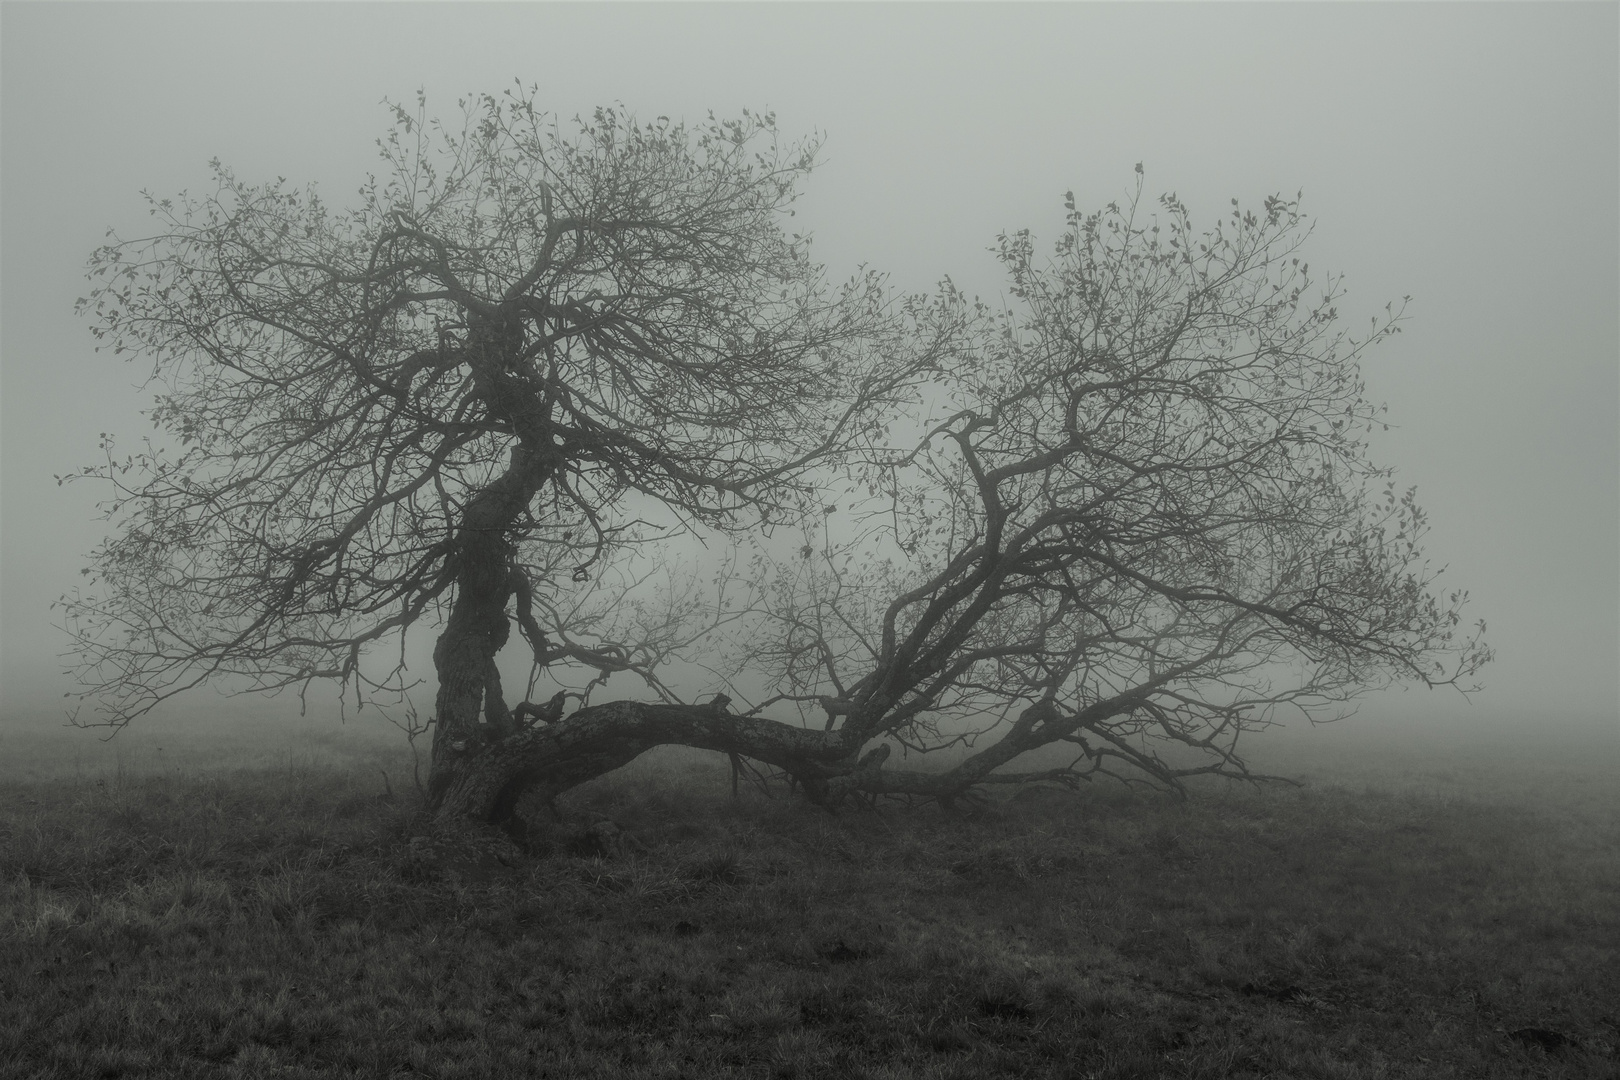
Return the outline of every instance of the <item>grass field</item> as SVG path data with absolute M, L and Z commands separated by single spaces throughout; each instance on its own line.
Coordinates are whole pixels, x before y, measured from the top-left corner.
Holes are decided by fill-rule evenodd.
M 258 749 L 252 769 L 231 769 L 180 739 L 159 755 L 136 743 L 41 767 L 16 738 L 0 743 L 0 1075 L 8 1077 L 1321 1077 L 1620 1077 L 1620 802 L 1614 756 L 1576 755 L 1561 763 L 1440 757 L 1333 770 L 1294 760 L 1305 788 L 1206 788 L 1183 800 L 1111 786 L 1019 797 L 971 818 L 919 806 L 822 812 L 789 797 L 731 796 L 724 760 L 685 751 L 652 755 L 570 797 L 568 825 L 542 829 L 527 852 L 498 837 L 436 833 L 422 816 L 397 744 L 304 738 Z M 594 850 L 580 827 L 605 818 L 625 831 Z

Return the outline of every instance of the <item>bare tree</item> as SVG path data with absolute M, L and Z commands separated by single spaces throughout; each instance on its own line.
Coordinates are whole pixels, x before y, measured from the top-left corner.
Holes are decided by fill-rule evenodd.
M 111 480 L 113 535 L 92 557 L 93 594 L 63 599 L 96 721 L 119 726 L 198 683 L 232 676 L 268 692 L 331 678 L 363 701 L 405 694 L 404 634 L 422 620 L 438 628 L 431 799 L 441 814 L 503 820 L 526 790 L 556 793 L 668 742 L 714 749 L 781 768 L 825 804 L 853 791 L 956 798 L 984 783 L 1079 777 L 1123 761 L 1170 785 L 1191 771 L 1245 775 L 1236 738 L 1284 704 L 1319 711 L 1393 677 L 1456 684 L 1489 658 L 1478 637 L 1455 637 L 1461 595 L 1438 598 L 1418 545 L 1422 514 L 1368 463 L 1356 433 L 1375 421 L 1355 371 L 1360 349 L 1398 327 L 1398 311 L 1361 341 L 1334 333 L 1336 283 L 1316 297 L 1295 252 L 1306 230 L 1294 204 L 1274 199 L 1198 238 L 1173 196 L 1147 221 L 1139 201 L 1088 217 L 1073 209 L 1053 261 L 1037 265 L 1027 234 L 1001 238 L 1014 306 L 995 313 L 956 294 L 894 301 L 874 274 L 832 289 L 785 222 L 816 147 L 779 144 L 770 116 L 647 125 L 610 108 L 566 129 L 521 90 L 464 103 L 460 127 L 401 108 L 380 147 L 387 169 L 346 213 L 284 183 L 246 185 L 218 163 L 208 196 L 148 200 L 160 228 L 145 239 L 113 239 L 92 258 L 93 292 L 79 303 L 105 345 L 153 363 L 153 423 L 179 440 L 175 453 L 153 446 L 75 474 Z M 761 553 L 706 592 L 676 589 L 650 602 L 635 558 L 680 532 L 755 537 L 794 520 L 822 530 L 793 560 Z M 944 773 L 885 768 L 890 744 L 934 750 L 985 718 L 1000 720 L 990 745 Z M 543 674 L 565 689 L 510 706 L 496 662 L 515 622 L 534 662 L 527 698 Z M 710 649 L 729 692 L 692 704 L 663 681 L 661 666 Z M 1074 764 L 1038 772 L 996 771 L 1029 749 L 1072 743 Z M 622 671 L 644 679 L 651 699 L 591 703 L 591 690 Z M 1151 735 L 1185 744 L 1205 760 L 1178 764 L 1154 752 Z M 560 673 L 584 669 L 593 681 L 570 693 Z
M 1253 778 L 1238 753 L 1240 736 L 1288 712 L 1337 719 L 1358 694 L 1397 679 L 1463 687 L 1490 658 L 1482 625 L 1461 629 L 1462 591 L 1441 596 L 1420 545 L 1425 520 L 1412 491 L 1397 494 L 1390 471 L 1370 464 L 1362 437 L 1382 421 L 1364 396 L 1356 358 L 1371 344 L 1401 329 L 1393 304 L 1357 339 L 1336 330 L 1340 281 L 1314 285 L 1298 250 L 1310 231 L 1295 201 L 1268 198 L 1259 214 L 1240 209 L 1201 236 L 1174 194 L 1144 207 L 1140 177 L 1130 203 L 1085 215 L 1067 198 L 1067 227 L 1049 260 L 1038 260 L 1028 232 L 1001 236 L 997 251 L 1010 279 L 1010 307 L 974 313 L 954 364 L 938 377 L 941 403 L 911 450 L 867 457 L 838 528 L 810 529 L 797 566 L 783 566 L 761 611 L 780 631 L 749 657 L 772 672 L 776 694 L 819 707 L 850 753 L 884 737 L 920 753 L 967 741 L 976 751 L 947 771 L 881 769 L 881 754 L 828 781 L 828 789 L 955 798 L 982 784 L 1075 780 L 1116 769 L 1173 787 L 1192 774 Z M 1032 771 L 1003 768 L 1025 753 L 1053 745 L 1074 750 L 1067 766 Z

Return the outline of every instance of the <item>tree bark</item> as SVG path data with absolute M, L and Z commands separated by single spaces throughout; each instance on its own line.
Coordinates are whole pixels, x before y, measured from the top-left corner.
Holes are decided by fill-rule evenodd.
M 830 732 L 726 713 L 707 705 L 675 705 L 620 701 L 587 707 L 558 722 L 448 748 L 434 763 L 441 785 L 434 795 L 434 809 L 439 816 L 503 824 L 513 817 L 520 797 L 532 791 L 548 801 L 566 790 L 622 766 L 658 745 L 682 745 L 746 757 L 788 772 L 811 802 L 834 810 L 849 794 L 895 794 L 951 801 L 986 783 L 1075 782 L 1080 778 L 1067 768 L 1036 773 L 992 774 L 1023 751 L 1041 745 L 1037 740 L 1013 737 L 939 773 L 883 768 L 892 748 L 884 742 L 865 751 L 862 736 L 843 729 Z M 1060 721 L 1064 727 L 1124 710 L 1119 702 L 1107 702 Z M 1033 707 L 1020 722 L 1026 730 L 1049 717 L 1049 708 Z
M 455 543 L 456 591 L 450 617 L 434 648 L 434 660 L 439 683 L 428 795 L 438 805 L 450 788 L 463 781 L 456 776 L 479 746 L 520 733 L 523 725 L 514 719 L 504 699 L 496 657 L 511 633 L 506 606 L 514 591 L 510 531 L 557 468 L 557 454 L 547 417 L 549 406 L 537 396 L 520 355 L 523 345 L 522 323 L 497 312 L 476 320 L 464 356 L 480 393 L 492 415 L 506 422 L 517 436 L 506 470 L 467 502 Z
M 732 715 L 705 705 L 674 705 L 621 701 L 582 708 L 562 721 L 480 741 L 447 745 L 441 761 L 436 746 L 435 769 L 440 788 L 430 792 L 437 815 L 474 819 L 499 824 L 511 817 L 521 796 L 533 790 L 547 800 L 581 783 L 619 767 L 655 746 L 674 744 L 737 754 L 777 767 L 804 781 L 808 791 L 826 790 L 828 780 L 854 769 L 855 747 L 838 732 L 815 731 L 768 720 Z

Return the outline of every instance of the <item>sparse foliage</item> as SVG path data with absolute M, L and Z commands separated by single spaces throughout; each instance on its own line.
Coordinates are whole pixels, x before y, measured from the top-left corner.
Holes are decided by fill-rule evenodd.
M 1460 631 L 1463 592 L 1440 597 L 1419 543 L 1426 525 L 1413 496 L 1368 460 L 1363 436 L 1382 420 L 1364 397 L 1357 356 L 1401 325 L 1394 306 L 1359 339 L 1337 329 L 1340 281 L 1314 282 L 1299 250 L 1309 230 L 1296 202 L 1270 197 L 1259 214 L 1239 209 L 1202 236 L 1174 194 L 1144 207 L 1139 180 L 1136 199 L 1088 215 L 1068 196 L 1067 228 L 1045 262 L 1027 231 L 1001 237 L 996 251 L 1011 281 L 1009 308 L 975 313 L 955 363 L 938 377 L 940 407 L 912 449 L 868 458 L 841 495 L 855 502 L 778 572 L 778 586 L 763 610 L 782 630 L 752 656 L 772 666 L 782 694 L 820 703 L 858 746 L 883 736 L 924 751 L 995 722 L 993 742 L 946 775 L 890 771 L 860 781 L 866 790 L 939 792 L 1038 776 L 993 771 L 1027 751 L 1058 742 L 1076 747 L 1075 766 L 1039 777 L 1065 781 L 1122 763 L 1165 783 L 1199 772 L 1246 776 L 1237 740 L 1285 708 L 1327 717 L 1363 690 L 1402 677 L 1440 686 L 1469 679 L 1490 656 L 1478 635 Z
M 1379 417 L 1363 396 L 1356 357 L 1400 325 L 1398 308 L 1356 340 L 1336 330 L 1338 282 L 1314 283 L 1298 251 L 1308 229 L 1295 202 L 1274 198 L 1199 235 L 1174 195 L 1086 214 L 1074 204 L 1050 261 L 1026 232 L 1000 238 L 1010 306 L 994 311 L 944 286 L 937 297 L 895 299 L 872 273 L 831 288 L 786 220 L 815 145 L 781 145 L 769 115 L 687 125 L 605 109 L 569 127 L 515 90 L 467 102 L 459 128 L 400 107 L 380 149 L 387 168 L 346 212 L 282 181 L 254 187 L 217 164 L 209 195 L 149 200 L 159 228 L 147 239 L 113 239 L 92 258 L 93 291 L 80 303 L 102 344 L 152 363 L 153 422 L 178 445 L 146 448 L 78 474 L 111 480 L 113 536 L 93 557 L 91 592 L 63 600 L 88 693 L 118 726 L 189 686 L 232 675 L 268 691 L 334 678 L 362 699 L 405 693 L 404 634 L 421 621 L 438 629 L 431 797 L 442 813 L 505 818 L 525 791 L 558 792 L 665 742 L 715 748 L 783 770 L 823 803 L 852 791 L 960 798 L 984 783 L 1075 779 L 1124 763 L 1167 785 L 1194 771 L 1245 776 L 1237 737 L 1285 706 L 1319 713 L 1393 677 L 1454 685 L 1489 658 L 1478 637 L 1459 632 L 1462 594 L 1439 595 L 1421 549 L 1422 511 L 1367 459 L 1361 436 Z M 738 553 L 709 588 L 651 594 L 636 554 L 683 532 L 728 537 Z M 539 678 L 583 669 L 590 685 L 510 705 L 496 663 L 515 620 Z M 889 768 L 891 744 L 926 752 L 988 727 L 989 743 L 945 773 Z M 698 652 L 727 679 L 689 704 L 661 672 Z M 618 671 L 641 676 L 654 699 L 591 703 L 590 692 Z M 1073 747 L 1073 765 L 1030 772 L 1000 767 L 1053 743 Z M 784 558 L 772 536 L 796 522 L 805 540 Z M 1161 755 L 1154 739 L 1189 748 L 1192 758 Z

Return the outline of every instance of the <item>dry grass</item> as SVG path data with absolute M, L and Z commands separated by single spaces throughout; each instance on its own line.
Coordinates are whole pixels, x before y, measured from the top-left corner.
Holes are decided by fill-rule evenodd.
M 0 787 L 0 1075 L 23 1077 L 1242 1077 L 1602 1077 L 1620 1073 L 1620 815 L 1587 798 L 1575 814 L 1467 794 L 1332 788 L 1201 791 L 1185 802 L 1108 787 L 1016 799 L 972 820 L 921 807 L 823 813 L 792 799 L 730 798 L 724 761 L 679 752 L 636 764 L 576 794 L 569 809 L 576 823 L 611 817 L 632 837 L 607 856 L 581 855 L 576 830 L 541 829 L 527 853 L 496 837 L 435 834 L 396 781 L 389 801 L 374 767 L 292 761 L 256 770 L 67 776 Z M 1551 1030 L 1573 1041 L 1549 1050 L 1514 1031 Z

